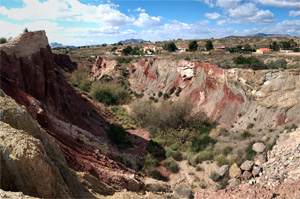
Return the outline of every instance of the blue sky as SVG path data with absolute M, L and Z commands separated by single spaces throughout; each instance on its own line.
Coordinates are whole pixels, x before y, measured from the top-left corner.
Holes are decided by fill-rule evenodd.
M 259 32 L 268 33 L 288 34 L 294 36 L 300 36 L 300 0 L 181 0 L 164 0 L 162 1 L 154 0 L 42 0 L 0 0 L 0 37 L 14 37 L 21 33 L 26 26 L 31 31 L 43 29 L 46 30 L 49 42 L 58 42 L 67 45 L 86 45 L 118 42 L 120 40 L 131 38 L 139 38 L 154 41 L 175 39 L 179 38 L 188 39 L 222 38 L 231 35 L 243 35 L 259 33 Z

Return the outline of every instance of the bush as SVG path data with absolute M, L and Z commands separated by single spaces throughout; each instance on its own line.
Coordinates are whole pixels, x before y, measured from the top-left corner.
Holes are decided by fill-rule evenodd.
M 221 155 L 216 156 L 215 161 L 216 161 L 218 166 L 220 166 L 224 165 L 229 164 L 229 162 L 224 155 L 220 154 Z
M 229 145 L 228 145 L 224 147 L 222 152 L 224 152 L 222 153 L 226 156 L 230 153 L 232 152 L 232 147 Z
M 202 150 L 211 143 L 214 143 L 214 140 L 213 139 L 209 137 L 208 133 L 210 131 L 210 128 L 208 127 L 204 127 L 200 132 L 200 134 L 196 139 L 192 141 L 192 150 L 196 152 L 198 152 Z M 205 133 L 201 133 L 202 130 Z M 205 131 L 209 131 L 207 132 Z
M 244 131 L 241 135 L 243 139 L 246 139 L 252 136 L 250 132 L 248 131 Z
M 131 98 L 131 96 L 129 92 L 120 84 L 122 83 L 112 82 L 101 82 L 103 83 L 98 82 L 94 82 L 91 87 L 91 92 L 93 97 L 99 101 L 110 105 L 119 104 L 125 104 L 129 102 Z
M 146 146 L 146 150 L 147 150 L 149 154 L 153 155 L 155 157 L 164 157 L 165 155 L 165 151 L 156 141 L 152 140 L 151 139 L 147 147 Z
M 215 172 L 211 172 L 210 177 L 214 182 L 217 182 L 219 178 L 220 177 L 218 173 L 214 171 Z
M 166 181 L 168 179 L 165 177 L 158 171 L 157 170 L 157 169 L 152 167 L 148 169 L 147 168 L 146 173 L 147 175 L 154 178 L 154 179 Z
M 143 167 L 143 170 L 145 170 L 152 167 L 156 167 L 160 165 L 159 164 L 158 160 L 154 159 L 152 155 L 150 154 L 149 153 L 146 157 Z
M 114 104 L 115 104 L 116 99 L 114 95 L 113 97 L 113 94 L 106 90 L 97 90 L 93 95 L 94 98 L 98 101 L 109 105 Z
M 173 153 L 172 156 L 174 160 L 178 161 L 182 161 L 183 159 L 181 152 L 177 151 Z
M 70 84 L 76 87 L 78 87 L 82 90 L 88 92 L 90 89 L 90 81 L 88 76 L 88 72 L 84 70 L 75 70 L 71 75 L 69 78 Z
M 193 40 L 195 41 L 191 41 L 189 44 L 189 51 L 196 51 L 198 47 L 197 41 Z
M 122 126 L 118 124 L 110 124 L 107 131 L 107 135 L 110 140 L 116 144 L 118 148 L 122 149 L 125 148 L 131 144 L 128 140 L 127 142 L 126 135 L 128 134 Z
M 165 167 L 173 173 L 177 173 L 179 170 L 179 168 L 177 164 L 173 159 L 169 158 L 168 160 L 167 158 L 163 164 L 164 168 Z
M 0 44 L 6 43 L 7 41 L 7 39 L 3 37 L 1 38 L 0 39 Z

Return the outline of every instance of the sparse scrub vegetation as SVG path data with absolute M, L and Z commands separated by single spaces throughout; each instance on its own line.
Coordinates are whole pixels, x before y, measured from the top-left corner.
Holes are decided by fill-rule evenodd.
M 76 70 L 70 75 L 69 80 L 72 86 L 77 87 L 78 87 L 82 90 L 88 92 L 90 90 L 90 86 L 91 84 L 88 76 L 88 72 L 84 70 Z
M 6 43 L 7 41 L 7 39 L 3 37 L 1 38 L 0 39 L 0 44 Z
M 110 140 L 116 144 L 119 149 L 123 149 L 131 145 L 131 143 L 126 139 L 126 135 L 128 134 L 124 128 L 123 129 L 122 125 L 116 124 L 110 124 L 108 127 L 107 131 L 107 135 Z
M 168 160 L 167 158 L 163 164 L 164 168 L 165 167 L 173 173 L 177 173 L 179 170 L 179 168 L 177 164 L 172 158 L 168 158 Z
M 128 103 L 130 101 L 131 97 L 130 93 L 122 86 L 119 83 L 115 82 L 94 82 L 91 87 L 91 92 L 93 97 L 97 100 L 106 104 L 111 105 L 115 105 Z
M 220 176 L 219 175 L 217 172 L 211 172 L 210 177 L 214 182 L 217 182 Z

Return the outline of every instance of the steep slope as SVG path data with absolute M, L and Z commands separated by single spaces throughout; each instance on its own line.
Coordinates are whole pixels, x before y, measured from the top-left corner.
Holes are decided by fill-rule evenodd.
M 1 89 L 0 91 L 0 139 L 0 155 L 1 163 L 0 172 L 1 176 L 0 188 L 5 190 L 14 191 L 21 191 L 25 194 L 38 197 L 53 198 L 70 198 L 93 197 L 79 182 L 73 173 L 70 171 L 66 161 L 59 147 L 40 127 L 37 123 L 26 111 L 24 107 L 22 107 L 9 97 L 5 95 Z
M 115 146 L 108 141 L 105 130 L 107 123 L 103 117 L 100 109 L 96 107 L 88 100 L 77 94 L 73 87 L 66 82 L 60 68 L 65 68 L 64 61 L 56 63 L 53 60 L 60 60 L 56 55 L 53 57 L 45 31 L 36 31 L 22 34 L 6 43 L 0 45 L 1 63 L 0 67 L 1 73 L 1 87 L 5 93 L 14 99 L 18 103 L 25 106 L 28 112 L 45 130 L 59 145 L 70 167 L 78 171 L 88 172 L 97 178 L 112 185 L 116 189 L 120 190 L 124 188 L 134 191 L 141 189 L 143 185 L 140 181 L 140 176 L 120 163 L 110 159 L 119 156 Z M 113 154 L 109 157 L 100 153 L 100 148 L 103 143 L 107 143 L 109 148 L 117 154 Z M 62 59 L 69 63 L 68 59 L 64 58 Z
M 130 65 L 130 81 L 133 90 L 139 93 L 143 92 L 145 99 L 155 95 L 158 100 L 160 91 L 168 97 L 175 99 L 181 96 L 188 96 L 195 102 L 198 110 L 203 110 L 212 118 L 217 120 L 219 124 L 228 127 L 234 127 L 235 130 L 245 129 L 249 123 L 254 123 L 255 129 L 265 129 L 300 121 L 299 111 L 300 109 L 300 78 L 299 73 L 293 73 L 275 70 L 269 70 L 257 71 L 241 69 L 222 69 L 215 65 L 207 63 L 196 63 L 183 60 L 179 61 L 172 61 L 165 59 L 142 59 L 137 63 Z

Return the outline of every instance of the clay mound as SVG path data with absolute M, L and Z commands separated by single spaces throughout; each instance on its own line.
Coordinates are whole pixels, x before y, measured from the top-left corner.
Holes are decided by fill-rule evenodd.
M 158 93 L 166 94 L 174 100 L 182 96 L 188 96 L 194 101 L 196 110 L 204 111 L 213 119 L 217 120 L 219 124 L 227 128 L 232 128 L 236 131 L 243 130 L 247 127 L 249 121 L 254 124 L 256 130 L 274 128 L 280 125 L 300 122 L 299 112 L 300 106 L 299 100 L 300 92 L 300 78 L 295 74 L 284 71 L 268 70 L 262 70 L 256 71 L 249 69 L 222 69 L 213 64 L 207 63 L 190 62 L 185 60 L 176 61 L 172 61 L 165 59 L 142 59 L 138 62 L 129 66 L 131 89 L 138 93 L 143 92 L 145 100 L 155 96 L 159 96 Z M 156 97 L 157 101 L 163 99 L 163 97 Z M 170 91 L 175 88 L 172 94 Z

